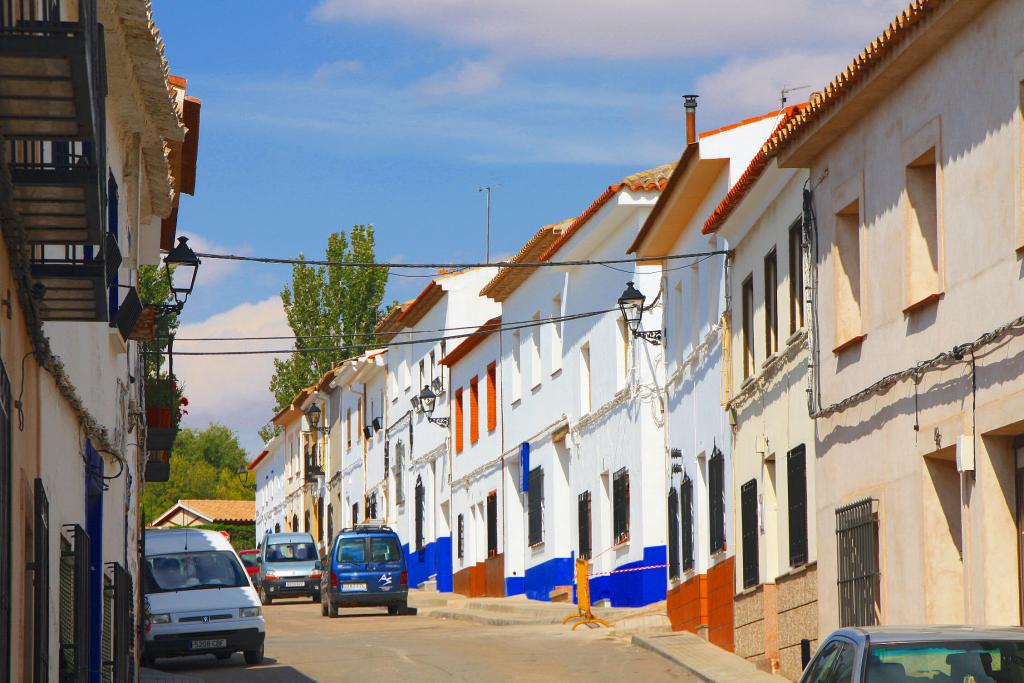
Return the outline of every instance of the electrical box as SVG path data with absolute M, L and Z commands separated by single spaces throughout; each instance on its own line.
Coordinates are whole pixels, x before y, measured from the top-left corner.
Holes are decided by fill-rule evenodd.
M 957 441 L 956 454 L 956 464 L 958 472 L 975 471 L 975 456 L 974 435 L 969 434 L 959 436 Z

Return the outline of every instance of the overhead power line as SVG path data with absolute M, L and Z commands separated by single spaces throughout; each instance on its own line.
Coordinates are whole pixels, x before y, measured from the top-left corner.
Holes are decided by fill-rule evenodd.
M 498 332 L 518 330 L 542 325 L 557 321 L 571 321 L 605 314 L 618 310 L 614 308 L 559 317 L 505 325 L 497 325 L 483 329 L 478 325 L 473 332 L 404 341 L 389 341 L 387 346 L 404 346 L 416 344 L 433 343 L 455 339 L 462 339 L 478 336 L 484 336 Z M 341 346 L 261 350 L 257 349 L 214 351 L 173 351 L 173 356 L 224 356 L 333 352 L 364 351 L 368 344 Z M 166 350 L 143 352 L 152 355 L 166 355 Z
M 385 262 L 351 262 L 251 256 L 228 254 L 198 253 L 199 258 L 272 264 L 338 267 L 404 269 L 443 269 L 456 271 L 473 268 L 517 268 L 595 266 L 631 263 L 643 263 L 685 259 L 690 259 L 729 254 L 728 250 L 714 250 L 703 252 L 687 253 L 659 256 L 595 260 L 537 261 L 527 262 L 513 261 L 462 263 L 407 263 Z

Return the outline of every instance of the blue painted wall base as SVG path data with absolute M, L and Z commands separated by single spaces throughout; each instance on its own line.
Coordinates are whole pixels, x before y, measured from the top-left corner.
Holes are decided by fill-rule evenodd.
M 525 578 L 521 576 L 505 577 L 505 595 L 510 596 L 519 595 L 525 593 Z
M 608 599 L 613 607 L 639 607 L 667 599 L 667 568 L 663 566 L 667 563 L 667 546 L 653 546 L 644 548 L 644 555 L 642 560 L 619 565 L 616 570 L 653 566 L 657 568 L 593 577 L 590 581 L 591 602 Z
M 432 576 L 436 575 L 437 589 L 443 592 L 451 592 L 453 587 L 453 581 L 450 537 L 441 537 L 435 542 L 427 543 L 424 548 L 418 551 L 410 548 L 408 544 L 401 546 L 406 559 L 409 586 L 413 588 L 418 587 Z
M 573 575 L 574 558 L 571 556 L 567 558 L 553 558 L 526 570 L 524 591 L 529 599 L 549 601 L 551 591 L 557 586 L 570 586 L 574 584 Z

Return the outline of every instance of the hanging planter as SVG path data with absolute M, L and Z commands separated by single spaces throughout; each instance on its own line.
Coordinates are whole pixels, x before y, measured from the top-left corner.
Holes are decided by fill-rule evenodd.
M 176 381 L 172 376 L 168 378 L 149 378 L 146 383 L 147 449 L 151 451 L 171 451 L 174 443 L 182 416 L 187 413 L 188 401 L 181 393 Z

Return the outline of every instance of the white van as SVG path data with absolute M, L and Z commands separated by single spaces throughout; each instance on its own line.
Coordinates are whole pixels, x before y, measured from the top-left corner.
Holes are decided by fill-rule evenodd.
M 156 658 L 212 653 L 219 659 L 228 659 L 235 651 L 242 651 L 248 665 L 262 664 L 264 652 L 265 626 L 258 597 L 236 552 L 221 533 L 205 530 L 172 529 L 145 531 L 144 586 L 147 608 L 143 654 L 143 666 L 151 666 Z

